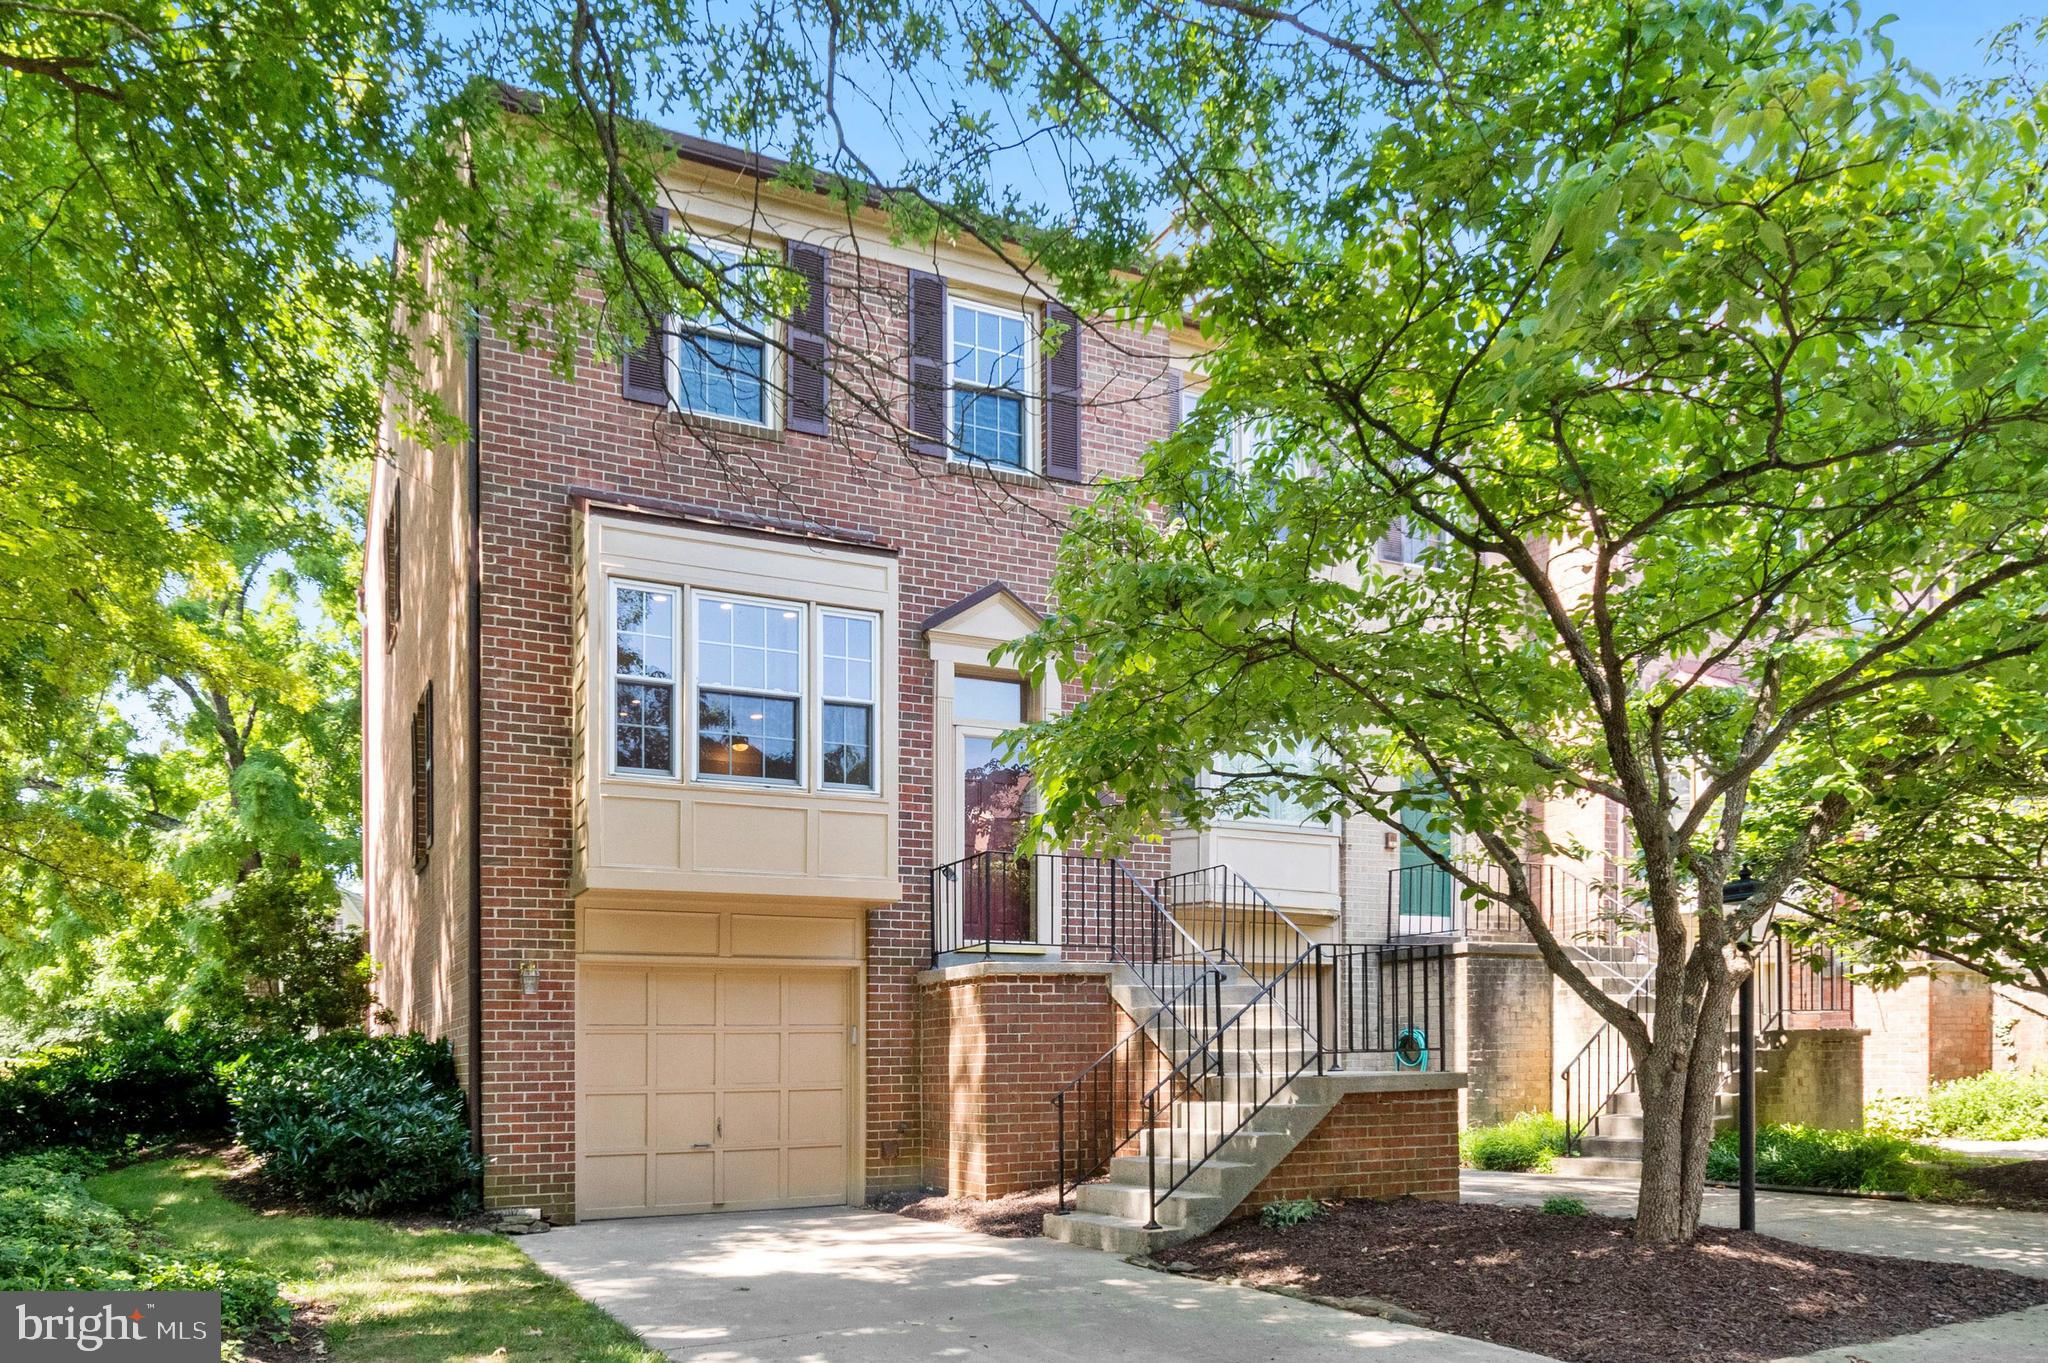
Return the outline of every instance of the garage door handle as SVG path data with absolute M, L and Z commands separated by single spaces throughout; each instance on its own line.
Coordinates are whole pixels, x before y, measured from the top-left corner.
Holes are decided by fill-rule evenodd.
M 712 1148 L 712 1143 L 708 1142 L 696 1143 L 691 1146 L 692 1150 L 702 1150 Z

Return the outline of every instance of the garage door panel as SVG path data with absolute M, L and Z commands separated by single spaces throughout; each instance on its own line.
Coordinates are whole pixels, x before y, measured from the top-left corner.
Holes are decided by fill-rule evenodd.
M 843 1090 L 790 1090 L 786 1097 L 787 1126 L 786 1139 L 792 1144 L 822 1144 L 843 1145 L 845 1134 L 845 1104 Z
M 629 1155 L 587 1156 L 580 1161 L 578 1193 L 580 1207 L 585 1215 L 643 1210 L 647 1205 L 646 1156 L 637 1154 Z
M 654 1175 L 649 1191 L 652 1205 L 665 1208 L 708 1208 L 716 1203 L 716 1154 L 710 1150 L 656 1155 L 653 1159 Z
M 665 1027 L 709 1027 L 717 1022 L 716 979 L 711 974 L 657 973 L 654 986 L 656 1024 Z
M 583 1085 L 586 1090 L 645 1089 L 648 1085 L 649 1036 L 643 1032 L 604 1033 L 591 1039 L 594 1043 L 586 1049 Z
M 781 977 L 770 972 L 723 972 L 718 976 L 719 1022 L 722 1026 L 778 1026 L 782 1020 Z
M 579 1213 L 592 1217 L 829 1204 L 845 1199 L 851 1142 L 849 1096 L 854 1076 L 849 1028 L 856 1011 L 850 977 L 842 972 L 771 968 L 721 969 L 705 966 L 620 967 L 594 964 L 584 967 L 579 1000 Z
M 652 1142 L 656 1152 L 684 1152 L 698 1146 L 709 1148 L 714 1144 L 717 1095 L 711 1090 L 693 1093 L 660 1093 L 654 1096 Z
M 787 1153 L 787 1184 L 785 1196 L 789 1198 L 825 1198 L 843 1194 L 845 1178 L 845 1149 L 842 1144 L 826 1146 L 790 1148 Z
M 586 980 L 597 987 L 581 991 L 587 996 L 580 1001 L 584 1024 L 591 1026 L 644 1026 L 647 1021 L 648 971 L 607 969 L 586 975 Z
M 725 1150 L 721 1152 L 720 1165 L 721 1184 L 720 1201 L 728 1205 L 739 1203 L 761 1204 L 783 1200 L 781 1172 L 784 1152 L 778 1148 L 755 1150 Z
M 723 1124 L 720 1139 L 725 1147 L 779 1145 L 784 1139 L 782 1117 L 785 1095 L 780 1089 L 724 1092 L 721 1099 Z
M 714 1088 L 716 1081 L 716 1035 L 708 1031 L 699 1033 L 656 1032 L 654 1039 L 655 1062 L 653 1084 L 656 1089 L 700 1090 Z
M 727 1032 L 719 1038 L 720 1060 L 718 1078 L 721 1088 L 779 1086 L 784 1082 L 782 1060 L 783 1034 L 779 1032 Z
M 785 976 L 785 1022 L 792 1027 L 815 1026 L 839 1028 L 847 1025 L 848 992 L 845 977 L 835 974 L 822 974 L 813 976 Z
M 583 1100 L 579 1137 L 580 1147 L 592 1153 L 644 1152 L 648 1146 L 647 1097 L 643 1094 L 618 1094 L 614 1095 L 586 1095 Z
M 793 1085 L 824 1086 L 843 1086 L 846 1076 L 846 1061 L 850 1048 L 846 1034 L 837 1029 L 830 1032 L 790 1033 L 787 1039 L 787 1082 Z

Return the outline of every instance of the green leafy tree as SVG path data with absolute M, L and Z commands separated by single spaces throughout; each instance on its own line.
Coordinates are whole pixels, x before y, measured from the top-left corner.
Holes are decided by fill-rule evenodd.
M 1379 119 L 1326 145 L 1277 126 L 1299 99 L 1262 87 L 1215 111 L 1236 126 L 1201 133 L 1171 256 L 1134 281 L 1099 272 L 1096 302 L 1171 321 L 1184 297 L 1202 300 L 1208 384 L 1195 419 L 1075 524 L 1056 578 L 1057 612 L 1025 653 L 1087 687 L 1089 698 L 1029 736 L 1048 827 L 1126 840 L 1241 808 L 1271 790 L 1395 823 L 1418 805 L 1477 843 L 1490 876 L 1417 844 L 1473 895 L 1505 902 L 1529 928 L 1550 968 L 1628 1042 L 1646 1115 L 1638 1237 L 1682 1241 L 1696 1230 L 1727 1022 L 1745 935 L 1793 889 L 1848 854 L 1909 836 L 1897 815 L 1975 799 L 1993 754 L 2038 755 L 2048 713 L 2048 262 L 2044 262 L 2040 96 L 2008 83 L 1946 101 L 1853 14 L 1791 6 L 1619 3 L 1539 8 L 1405 5 L 1415 37 L 1391 40 Z M 1605 995 L 1546 924 L 1525 867 L 1531 857 L 1586 854 L 1530 817 L 1531 802 L 1598 797 L 1619 806 L 1640 860 L 1631 890 L 1656 948 L 1645 1008 Z M 1219 756 L 1281 752 L 1307 742 L 1313 756 L 1207 786 Z M 1258 432 L 1250 470 L 1228 469 L 1215 446 L 1233 424 Z M 1753 861 L 1762 891 L 1739 910 L 1722 906 L 1721 884 Z M 1375 547 L 1396 528 L 1422 546 L 1410 565 L 1383 563 Z

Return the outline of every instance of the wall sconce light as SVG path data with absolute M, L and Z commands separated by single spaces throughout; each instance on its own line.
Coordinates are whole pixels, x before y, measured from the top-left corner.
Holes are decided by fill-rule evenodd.
M 1384 850 L 1391 852 L 1398 851 L 1400 844 L 1400 836 L 1398 832 L 1390 829 L 1384 832 Z
M 526 996 L 536 996 L 539 991 L 539 969 L 536 963 L 530 961 L 520 964 L 519 971 L 521 993 Z

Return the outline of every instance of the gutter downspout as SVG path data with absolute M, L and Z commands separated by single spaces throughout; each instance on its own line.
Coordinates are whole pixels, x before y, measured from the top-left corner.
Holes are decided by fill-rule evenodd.
M 470 991 L 469 1064 L 472 1090 L 469 1108 L 472 1148 L 481 1163 L 486 1158 L 483 1137 L 483 1049 L 484 997 L 482 976 L 483 876 L 482 680 L 481 467 L 481 376 L 479 323 L 472 317 L 468 331 L 466 365 L 468 440 L 467 448 L 469 511 L 467 570 L 469 653 L 468 695 L 471 894 L 468 962 Z M 478 1176 L 478 1203 L 482 1203 L 482 1172 Z

